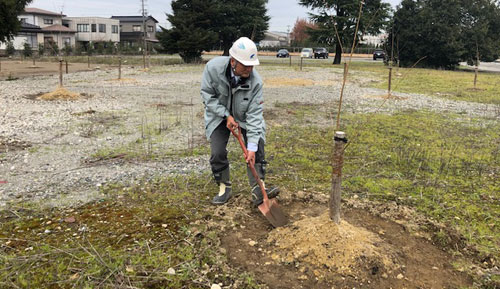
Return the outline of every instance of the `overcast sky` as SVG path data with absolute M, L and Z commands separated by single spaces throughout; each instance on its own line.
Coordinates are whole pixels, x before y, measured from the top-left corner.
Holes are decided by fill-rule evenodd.
M 141 15 L 141 0 L 85 0 L 81 1 L 67 0 L 33 0 L 33 2 L 28 6 L 47 10 L 55 12 L 61 12 L 66 15 L 75 17 L 80 16 L 90 16 L 109 17 L 113 15 L 119 16 L 122 15 Z M 271 17 L 269 30 L 285 32 L 289 29 L 291 30 L 297 18 L 307 18 L 308 9 L 299 5 L 297 0 L 269 0 L 267 5 L 268 13 Z M 168 26 L 165 13 L 171 13 L 170 0 L 144 0 L 149 14 L 159 21 L 159 25 Z M 395 6 L 401 2 L 401 0 L 382 0 Z

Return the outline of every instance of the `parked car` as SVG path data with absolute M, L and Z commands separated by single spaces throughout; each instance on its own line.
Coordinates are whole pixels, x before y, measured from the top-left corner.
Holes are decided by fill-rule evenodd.
M 280 49 L 277 54 L 276 57 L 281 58 L 288 58 L 290 56 L 288 50 L 284 49 Z
M 303 48 L 301 51 L 301 58 L 312 58 L 313 56 L 313 49 L 311 48 Z
M 328 57 L 328 50 L 326 48 L 320 47 L 314 49 L 314 58 L 320 58 L 327 59 Z
M 384 50 L 380 49 L 376 49 L 373 53 L 373 60 L 377 60 L 379 58 L 385 59 L 385 55 L 386 55 Z

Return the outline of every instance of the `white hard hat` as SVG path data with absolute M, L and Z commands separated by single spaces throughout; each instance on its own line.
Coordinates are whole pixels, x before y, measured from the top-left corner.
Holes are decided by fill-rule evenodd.
M 247 37 L 242 37 L 235 41 L 229 51 L 230 56 L 232 57 L 242 64 L 246 66 L 252 66 L 259 65 L 260 63 L 257 57 L 257 49 L 255 43 Z

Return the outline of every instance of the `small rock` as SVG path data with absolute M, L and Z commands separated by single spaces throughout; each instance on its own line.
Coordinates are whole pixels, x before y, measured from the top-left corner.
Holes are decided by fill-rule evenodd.
M 71 216 L 66 218 L 65 217 L 64 222 L 69 223 L 74 223 L 76 220 L 74 216 Z
M 389 276 L 385 273 L 384 272 L 381 276 L 383 277 L 381 278 L 387 279 L 388 277 Z
M 253 247 L 257 244 L 257 242 L 252 240 L 251 241 L 250 240 L 248 244 Z
M 167 271 L 167 274 L 171 275 L 175 275 L 176 273 L 175 269 L 171 268 L 170 267 Z
M 431 268 L 434 270 L 438 270 L 439 268 L 435 266 Z
M 400 280 L 404 278 L 404 277 L 401 273 L 397 275 L 397 279 L 401 279 Z
M 167 228 L 169 226 L 166 224 L 162 224 L 163 229 L 164 228 Z
M 221 286 L 217 284 L 212 284 L 211 289 L 221 289 Z
M 48 229 L 47 229 L 43 232 L 46 234 L 50 233 L 51 231 Z

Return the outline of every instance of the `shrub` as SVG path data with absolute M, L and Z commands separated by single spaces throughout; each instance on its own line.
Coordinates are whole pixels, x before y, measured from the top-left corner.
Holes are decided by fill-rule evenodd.
M 15 54 L 16 50 L 13 43 L 12 42 L 8 42 L 6 48 L 6 52 L 8 56 L 11 56 Z
M 33 53 L 31 45 L 29 43 L 25 42 L 24 45 L 23 53 L 24 57 L 28 57 L 32 56 Z

